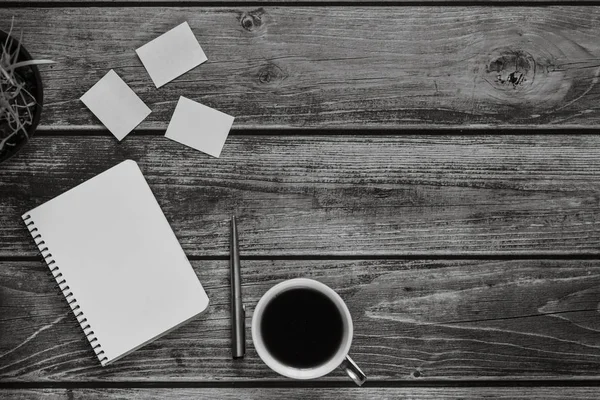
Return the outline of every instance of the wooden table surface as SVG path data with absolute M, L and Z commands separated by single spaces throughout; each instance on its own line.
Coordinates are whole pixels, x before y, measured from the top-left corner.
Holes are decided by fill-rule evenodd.
M 468 1 L 442 3 L 375 0 L 366 4 L 334 0 L 253 2 L 222 0 L 137 1 L 53 0 L 23 1 L 4 0 L 0 6 L 0 28 L 8 29 L 12 15 L 28 49 L 35 57 L 56 60 L 55 66 L 41 68 L 45 87 L 45 106 L 39 133 L 22 153 L 0 166 L 0 397 L 31 399 L 141 398 L 162 399 L 228 398 L 261 399 L 298 398 L 560 399 L 599 398 L 600 375 L 600 6 L 591 3 Z M 106 368 L 101 368 L 64 299 L 59 294 L 19 215 L 121 161 L 137 160 L 212 302 L 207 314 Z M 346 300 L 356 324 L 351 355 L 370 377 L 364 388 L 356 388 L 339 370 L 314 382 L 294 382 L 279 376 L 260 361 L 250 340 L 245 360 L 230 359 L 228 218 L 238 214 L 248 327 L 254 305 L 268 288 L 285 279 L 308 276 L 330 285 Z M 133 50 L 183 21 L 188 21 L 210 60 L 157 91 Z M 113 67 L 154 112 L 120 144 L 77 99 Z M 164 138 L 164 132 L 180 94 L 237 117 L 219 160 Z

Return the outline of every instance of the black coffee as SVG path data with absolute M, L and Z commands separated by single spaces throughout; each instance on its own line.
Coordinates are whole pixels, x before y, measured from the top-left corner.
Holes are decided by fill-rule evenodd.
M 297 368 L 309 368 L 318 366 L 326 362 L 336 354 L 342 343 L 343 335 L 343 322 L 341 314 L 333 301 L 320 292 L 310 289 L 290 289 L 279 294 L 267 305 L 264 311 L 261 324 L 261 332 L 266 348 L 276 360 L 286 365 Z

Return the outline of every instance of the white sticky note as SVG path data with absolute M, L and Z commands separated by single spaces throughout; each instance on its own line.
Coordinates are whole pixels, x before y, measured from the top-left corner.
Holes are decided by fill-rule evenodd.
M 154 84 L 158 88 L 206 61 L 207 58 L 187 22 L 184 22 L 176 27 L 137 49 L 136 51 L 142 63 L 148 72 Z
M 146 118 L 152 112 L 146 105 L 135 93 L 117 74 L 114 70 L 111 70 L 85 93 L 80 99 L 105 126 L 120 141 Z
M 176 107 L 166 132 L 165 136 L 168 138 L 217 158 L 219 157 L 233 123 L 234 117 L 181 96 Z

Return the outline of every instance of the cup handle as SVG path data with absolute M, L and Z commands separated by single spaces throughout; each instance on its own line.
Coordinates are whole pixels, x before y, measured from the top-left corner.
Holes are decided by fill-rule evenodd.
M 352 359 L 347 355 L 344 360 L 340 366 L 341 369 L 345 371 L 348 376 L 359 386 L 363 385 L 367 379 L 366 375 L 364 373 Z

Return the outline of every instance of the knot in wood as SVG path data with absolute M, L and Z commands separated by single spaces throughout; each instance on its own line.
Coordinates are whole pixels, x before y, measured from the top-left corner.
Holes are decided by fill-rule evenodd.
M 285 74 L 281 68 L 274 64 L 268 64 L 261 68 L 258 73 L 258 80 L 260 84 L 273 84 L 282 80 L 285 79 Z
M 265 13 L 264 8 L 260 8 L 254 11 L 246 12 L 242 13 L 239 18 L 240 23 L 243 29 L 249 32 L 253 32 L 258 31 L 262 27 L 263 23 L 263 17 Z
M 488 82 L 492 82 L 495 88 L 502 90 L 521 90 L 531 86 L 534 82 L 536 69 L 536 64 L 534 59 L 530 54 L 523 51 L 514 51 L 503 49 L 492 55 L 491 61 L 487 66 Z

